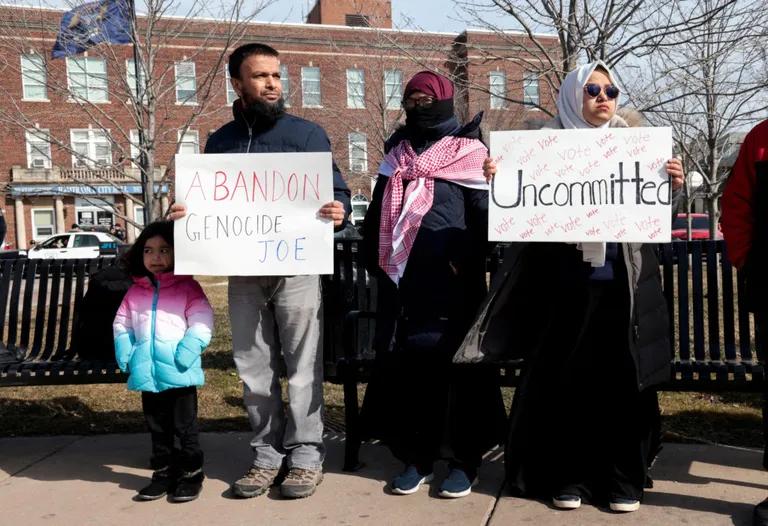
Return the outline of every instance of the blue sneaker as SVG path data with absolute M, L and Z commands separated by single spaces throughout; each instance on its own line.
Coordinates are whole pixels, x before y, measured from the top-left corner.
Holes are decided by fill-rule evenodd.
M 563 494 L 555 497 L 554 496 L 552 501 L 554 506 L 560 509 L 568 510 L 571 509 L 578 509 L 581 505 L 581 499 L 579 496 L 570 494 Z
M 450 470 L 447 478 L 443 482 L 440 487 L 439 496 L 446 498 L 458 498 L 470 495 L 473 482 L 462 469 L 454 468 Z
M 431 482 L 433 478 L 433 474 L 431 473 L 424 475 L 420 474 L 415 465 L 409 465 L 405 470 L 405 471 L 393 479 L 390 485 L 392 493 L 402 495 L 412 494 L 418 491 L 423 483 Z

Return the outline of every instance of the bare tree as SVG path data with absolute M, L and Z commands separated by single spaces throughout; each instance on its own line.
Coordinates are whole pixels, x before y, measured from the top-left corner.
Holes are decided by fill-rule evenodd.
M 763 1 L 741 1 L 735 4 L 724 0 L 706 0 L 695 6 L 701 12 L 717 12 L 700 27 L 679 32 L 672 37 L 675 44 L 661 48 L 645 62 L 644 68 L 653 75 L 635 87 L 635 101 L 653 124 L 672 126 L 677 147 L 688 171 L 695 171 L 702 175 L 703 183 L 695 188 L 689 188 L 689 202 L 700 197 L 705 200 L 710 220 L 710 234 L 714 239 L 719 213 L 719 200 L 744 130 L 768 112 L 768 59 L 765 52 L 768 41 L 768 18 Z
M 385 142 L 403 122 L 404 114 L 401 105 L 404 84 L 419 70 L 427 69 L 449 74 L 447 67 L 450 40 L 444 36 L 437 37 L 416 31 L 370 28 L 363 30 L 355 30 L 343 36 L 342 42 L 332 37 L 328 40 L 329 58 L 326 63 L 344 84 L 328 97 L 335 97 L 324 109 L 327 129 L 336 144 L 350 145 L 344 155 L 339 155 L 340 159 L 349 158 L 347 175 L 353 188 L 355 183 L 370 187 L 371 181 L 376 179 L 378 164 L 385 155 Z M 350 134 L 360 134 L 365 137 L 367 146 L 365 152 L 358 151 L 359 159 L 355 156 L 357 146 L 349 141 Z M 346 57 L 350 52 L 360 55 L 359 63 L 351 63 Z M 403 60 L 404 50 L 413 55 L 418 55 L 418 60 Z M 305 112 L 300 108 L 296 108 L 291 111 L 301 116 Z M 368 163 L 356 162 L 367 157 Z
M 67 102 L 59 106 L 58 121 L 65 123 L 84 123 L 103 140 L 104 148 L 99 155 L 78 148 L 69 137 L 69 126 L 60 126 L 61 130 L 44 132 L 37 125 L 51 110 L 32 110 L 15 89 L 1 88 L 0 125 L 25 131 L 72 156 L 78 169 L 60 171 L 59 177 L 75 183 L 94 186 L 119 180 L 142 185 L 143 193 L 141 199 L 127 192 L 121 195 L 144 209 L 146 220 L 150 221 L 160 213 L 158 187 L 170 183 L 169 172 L 158 170 L 161 165 L 168 166 L 190 127 L 201 119 L 223 110 L 220 104 L 213 104 L 215 94 L 224 91 L 226 55 L 243 36 L 249 22 L 273 0 L 227 0 L 220 2 L 165 0 L 144 0 L 145 13 L 131 13 L 131 44 L 125 45 L 104 43 L 87 50 L 87 57 L 104 59 L 97 71 L 85 71 L 81 56 L 70 59 L 51 59 L 51 35 L 58 31 L 61 12 L 10 5 L 0 8 L 0 31 L 7 36 L 0 41 L 0 72 L 6 76 L 43 79 L 48 99 Z M 33 57 L 22 67 L 20 56 Z M 123 219 L 136 225 L 128 216 L 122 214 Z M 180 61 L 178 48 L 185 49 Z
M 656 51 L 680 44 L 680 32 L 695 33 L 727 7 L 736 3 L 736 0 L 725 0 L 714 4 L 705 0 L 590 0 L 454 0 L 455 4 L 476 24 L 493 32 L 506 42 L 502 53 L 497 45 L 477 48 L 490 60 L 511 60 L 520 64 L 528 71 L 537 75 L 549 87 L 546 91 L 554 97 L 565 75 L 581 62 L 599 59 L 614 67 L 631 58 L 648 56 Z M 543 111 L 551 114 L 551 101 L 542 100 L 537 107 Z M 510 97 L 510 102 L 520 104 L 531 103 Z M 550 38 L 553 34 L 558 38 L 554 46 Z M 488 89 L 487 86 L 472 86 L 476 89 Z

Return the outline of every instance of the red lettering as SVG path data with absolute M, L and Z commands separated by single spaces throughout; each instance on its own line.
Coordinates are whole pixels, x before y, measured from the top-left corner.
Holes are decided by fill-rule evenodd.
M 287 194 L 289 201 L 293 201 L 296 199 L 298 192 L 298 180 L 296 174 L 292 173 L 289 177 L 287 187 Z
M 225 200 L 229 195 L 229 191 L 226 185 L 227 179 L 227 174 L 222 171 L 217 171 L 215 174 L 215 182 L 214 201 Z M 219 188 L 223 188 L 226 194 L 219 198 Z M 220 176 L 224 179 L 220 182 Z
M 247 188 L 244 175 L 242 171 L 240 171 L 237 176 L 236 183 L 231 193 L 230 200 L 234 200 L 236 192 L 237 192 L 238 188 L 241 188 L 243 192 L 245 197 L 245 201 L 248 202 L 248 195 Z
M 318 200 L 320 199 L 319 186 L 319 174 L 314 174 L 314 185 L 310 177 L 306 173 L 304 176 L 303 195 L 303 200 L 307 200 L 307 188 L 309 184 L 314 193 L 316 199 Z

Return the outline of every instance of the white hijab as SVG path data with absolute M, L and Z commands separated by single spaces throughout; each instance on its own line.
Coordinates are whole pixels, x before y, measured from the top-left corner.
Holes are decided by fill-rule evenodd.
M 589 128 L 603 128 L 609 126 L 609 121 L 600 126 L 595 126 L 587 122 L 583 116 L 583 89 L 590 76 L 598 66 L 608 71 L 608 76 L 613 85 L 618 85 L 608 66 L 599 60 L 578 67 L 567 74 L 560 88 L 557 101 L 558 115 L 564 129 Z M 619 97 L 615 100 L 618 108 Z
M 561 85 L 557 100 L 558 116 L 563 128 L 568 129 L 591 128 L 604 128 L 609 126 L 609 121 L 597 127 L 585 121 L 583 114 L 583 89 L 593 71 L 599 66 L 605 69 L 611 82 L 618 86 L 617 82 L 606 64 L 599 60 L 581 66 L 568 73 Z M 589 263 L 594 267 L 600 267 L 605 265 L 606 244 L 602 242 L 586 242 L 577 244 L 577 248 L 582 251 L 584 261 Z M 618 108 L 619 97 L 615 102 Z

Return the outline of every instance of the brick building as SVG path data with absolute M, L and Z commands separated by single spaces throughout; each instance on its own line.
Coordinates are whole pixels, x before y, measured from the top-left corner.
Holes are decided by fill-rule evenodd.
M 7 243 L 25 249 L 31 241 L 68 230 L 73 223 L 125 226 L 131 240 L 136 232 L 129 222 L 140 223 L 142 207 L 141 182 L 134 162 L 138 157 L 138 118 L 146 125 L 148 116 L 139 100 L 131 46 L 99 45 L 76 57 L 53 59 L 49 58 L 63 11 L 0 6 L 0 59 L 4 71 L 0 78 L 0 187 L 4 193 L 4 211 L 8 225 Z M 237 36 L 237 41 L 262 41 L 279 49 L 284 89 L 290 112 L 317 122 L 328 131 L 336 159 L 355 197 L 357 220 L 364 212 L 385 139 L 403 117 L 399 104 L 405 82 L 415 72 L 429 67 L 453 75 L 457 82 L 457 114 L 465 119 L 485 109 L 485 129 L 516 129 L 547 116 L 534 105 L 552 109 L 552 92 L 514 56 L 524 36 L 467 30 L 462 34 L 391 30 L 391 3 L 387 0 L 319 0 L 304 24 L 248 22 Z M 158 208 L 166 209 L 172 190 L 174 152 L 202 152 L 207 135 L 231 118 L 231 104 L 235 97 L 226 72 L 225 42 L 233 38 L 226 23 L 202 19 L 164 19 L 158 25 L 154 68 L 147 83 L 155 124 L 152 140 Z M 540 37 L 545 46 L 556 46 L 554 37 Z M 147 27 L 140 16 L 139 27 Z

